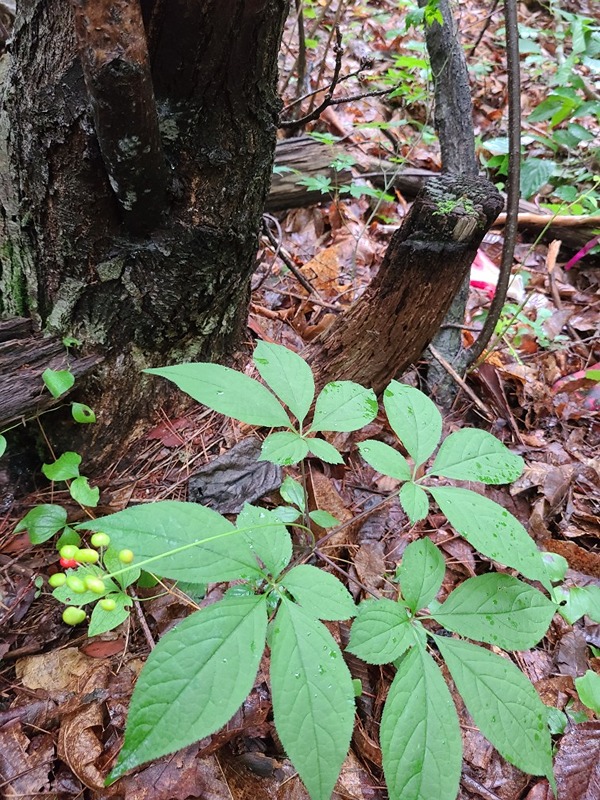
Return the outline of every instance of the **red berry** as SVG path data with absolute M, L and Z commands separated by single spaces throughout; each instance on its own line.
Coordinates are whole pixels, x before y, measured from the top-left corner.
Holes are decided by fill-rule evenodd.
M 61 566 L 62 567 L 66 569 L 69 568 L 77 568 L 79 565 L 77 561 L 73 559 L 69 559 L 61 557 L 59 562 Z

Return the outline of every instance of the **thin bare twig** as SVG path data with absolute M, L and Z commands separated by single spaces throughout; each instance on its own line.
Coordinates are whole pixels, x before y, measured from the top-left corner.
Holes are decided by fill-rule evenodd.
M 428 348 L 433 357 L 451 377 L 460 388 L 472 401 L 487 420 L 491 422 L 494 421 L 494 416 L 491 411 L 479 398 L 465 382 L 448 361 L 438 352 L 434 346 L 430 344 Z
M 318 118 L 321 113 L 331 104 L 333 92 L 339 81 L 340 74 L 342 63 L 342 58 L 344 50 L 342 44 L 342 35 L 339 26 L 335 27 L 336 42 L 333 49 L 336 56 L 336 61 L 331 83 L 321 104 L 311 112 L 303 117 L 295 120 L 283 120 L 279 122 L 279 127 L 284 128 L 300 126 Z
M 468 364 L 473 364 L 479 359 L 489 342 L 498 322 L 505 302 L 514 259 L 514 253 L 517 235 L 520 191 L 521 112 L 520 108 L 521 96 L 518 25 L 517 14 L 517 0 L 504 0 L 508 81 L 508 115 L 509 161 L 507 196 L 507 215 L 501 265 L 496 291 L 481 333 L 475 342 L 467 352 Z
M 309 294 L 314 294 L 318 297 L 319 296 L 315 289 L 299 270 L 290 257 L 283 248 L 280 241 L 278 242 L 266 222 L 262 228 L 268 240 L 275 249 L 275 256 L 279 258 L 292 273 Z

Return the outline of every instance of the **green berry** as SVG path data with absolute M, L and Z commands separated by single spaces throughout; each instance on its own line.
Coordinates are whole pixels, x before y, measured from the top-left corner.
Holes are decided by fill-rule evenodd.
M 132 550 L 128 549 L 123 549 L 119 551 L 118 557 L 121 562 L 125 564 L 131 564 L 134 559 L 134 554 Z
M 92 535 L 91 540 L 91 544 L 95 547 L 107 547 L 110 543 L 110 537 L 105 533 L 101 532 L 97 532 Z
M 49 577 L 48 580 L 49 585 L 53 588 L 57 588 L 64 585 L 67 580 L 67 576 L 61 572 L 57 572 Z
M 84 548 L 86 549 L 79 549 L 77 554 L 75 558 L 78 562 L 83 563 L 88 563 L 92 564 L 97 562 L 99 559 L 99 554 L 96 550 L 92 549 Z
M 93 592 L 97 594 L 102 594 L 106 591 L 106 587 L 103 580 L 97 577 L 91 576 L 86 577 L 84 582 L 86 589 Z
M 113 611 L 116 607 L 116 601 L 111 598 L 103 598 L 97 602 L 102 609 L 108 612 Z
M 66 579 L 66 584 L 69 589 L 75 593 L 83 593 L 86 591 L 86 587 L 83 581 L 78 576 L 74 575 L 68 575 Z
M 85 620 L 86 614 L 84 610 L 76 607 L 69 606 L 63 611 L 62 618 L 66 624 L 74 626 L 79 624 Z
M 74 545 L 64 545 L 59 552 L 61 557 L 67 559 L 75 559 L 79 552 L 79 548 Z

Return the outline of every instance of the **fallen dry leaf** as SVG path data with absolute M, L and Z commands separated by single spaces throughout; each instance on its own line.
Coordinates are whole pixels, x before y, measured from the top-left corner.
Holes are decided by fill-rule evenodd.
M 97 662 L 80 652 L 78 648 L 64 648 L 66 649 L 52 651 L 43 655 L 29 656 L 19 659 L 16 663 L 16 674 L 24 686 L 30 689 L 44 689 L 50 692 L 67 688 L 74 690 L 80 678 L 88 672 Z
M 600 721 L 594 721 L 570 726 L 560 742 L 555 761 L 554 771 L 558 788 L 558 800 L 597 800 L 600 796 Z

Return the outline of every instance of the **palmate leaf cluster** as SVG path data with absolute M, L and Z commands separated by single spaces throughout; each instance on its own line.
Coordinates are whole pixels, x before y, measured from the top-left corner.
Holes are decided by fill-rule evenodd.
M 547 711 L 532 685 L 510 660 L 468 639 L 511 651 L 533 647 L 543 636 L 557 607 L 541 591 L 506 573 L 489 572 L 466 580 L 441 603 L 436 600 L 446 570 L 443 556 L 427 537 L 408 545 L 394 579 L 398 585 L 398 599 L 366 599 L 357 608 L 347 588 L 330 573 L 293 559 L 292 540 L 286 524 L 307 513 L 305 488 L 288 475 L 280 491 L 286 505 L 271 511 L 247 504 L 234 522 L 201 505 L 170 500 L 136 506 L 80 527 L 109 534 L 112 547 L 134 549 L 136 566 L 161 577 L 189 583 L 234 582 L 221 601 L 195 612 L 163 637 L 148 659 L 133 693 L 123 749 L 109 780 L 114 781 L 131 768 L 210 735 L 226 724 L 252 689 L 265 647 L 270 651 L 269 668 L 274 719 L 280 741 L 314 800 L 329 799 L 349 747 L 354 720 L 354 686 L 342 652 L 323 621 L 354 619 L 348 650 L 370 664 L 393 663 L 397 668 L 380 723 L 384 771 L 390 796 L 399 800 L 454 800 L 461 772 L 462 746 L 457 714 L 438 662 L 442 659 L 476 724 L 507 760 L 526 771 L 553 779 Z M 400 480 L 399 499 L 412 523 L 425 518 L 431 496 L 454 528 L 482 554 L 551 590 L 545 562 L 522 525 L 506 510 L 471 489 L 442 484 L 446 479 L 506 484 L 520 475 L 523 461 L 492 436 L 479 430 L 459 430 L 442 441 L 442 419 L 435 405 L 419 391 L 392 380 L 383 398 L 386 414 L 408 457 L 385 443 L 369 439 L 358 446 L 362 456 L 376 470 Z M 201 403 L 242 422 L 282 429 L 267 435 L 260 458 L 291 466 L 310 454 L 334 464 L 342 461 L 339 452 L 319 434 L 325 431 L 352 431 L 367 425 L 379 411 L 373 391 L 346 380 L 329 384 L 316 396 L 311 368 L 297 355 L 282 346 L 260 343 L 253 358 L 264 384 L 228 368 L 210 364 L 189 364 L 147 371 L 169 379 Z M 336 519 L 319 511 L 318 525 L 336 525 Z

